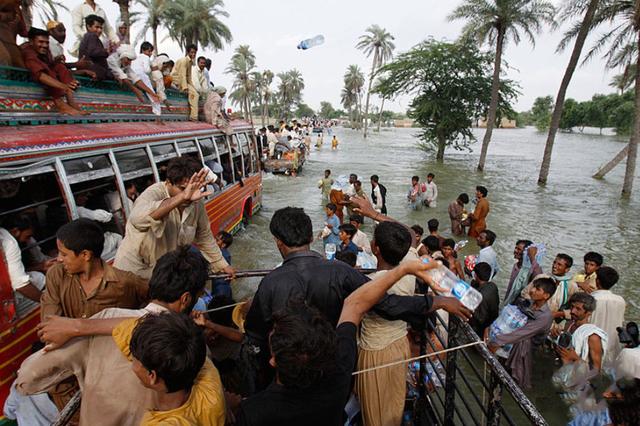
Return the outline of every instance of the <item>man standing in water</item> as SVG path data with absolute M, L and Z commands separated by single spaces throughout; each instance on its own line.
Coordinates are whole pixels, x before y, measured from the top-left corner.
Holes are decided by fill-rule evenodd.
M 451 230 L 453 235 L 458 236 L 464 235 L 465 231 L 465 226 L 463 225 L 464 217 L 463 219 L 464 211 L 464 205 L 469 202 L 469 196 L 465 193 L 463 193 L 458 196 L 456 200 L 449 204 L 448 211 L 451 222 Z
M 436 208 L 436 202 L 438 195 L 437 185 L 432 181 L 436 176 L 432 173 L 427 174 L 427 181 L 424 185 L 424 191 L 423 200 L 425 207 Z
M 387 214 L 386 201 L 386 187 L 379 183 L 379 179 L 378 175 L 372 175 L 370 179 L 372 188 L 371 197 L 372 202 L 375 210 L 385 215 Z
M 483 230 L 487 228 L 486 222 L 486 218 L 490 210 L 489 203 L 487 199 L 488 191 L 486 187 L 482 186 L 476 186 L 476 193 L 477 203 L 473 212 L 468 215 L 471 221 L 469 232 L 469 237 L 477 238 Z
M 324 172 L 324 177 L 319 182 L 318 188 L 322 191 L 323 202 L 329 202 L 329 196 L 331 191 L 331 187 L 335 181 L 330 177 L 331 171 L 327 168 Z

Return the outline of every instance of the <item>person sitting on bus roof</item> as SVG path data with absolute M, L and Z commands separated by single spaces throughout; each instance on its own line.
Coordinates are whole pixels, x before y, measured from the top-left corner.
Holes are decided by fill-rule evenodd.
M 45 391 L 62 378 L 77 375 L 83 383 L 83 393 L 80 414 L 81 424 L 108 426 L 138 426 L 146 412 L 156 407 L 154 392 L 144 386 L 132 370 L 132 366 L 121 350 L 129 341 L 131 327 L 114 330 L 125 318 L 140 317 L 150 313 L 172 312 L 190 314 L 194 303 L 206 285 L 208 264 L 202 255 L 188 246 L 182 246 L 175 250 L 167 253 L 158 259 L 149 282 L 149 297 L 151 301 L 145 308 L 136 310 L 112 308 L 104 309 L 92 318 L 71 320 L 54 316 L 44 323 L 40 334 L 47 347 L 26 359 L 19 370 L 15 386 L 21 394 L 33 394 Z M 208 407 L 216 410 L 211 421 L 187 423 L 223 426 L 225 417 L 223 388 L 217 370 L 206 360 L 214 384 L 208 395 Z M 65 344 L 71 337 L 78 337 Z M 51 339 L 54 335 L 61 340 Z
M 82 38 L 79 48 L 79 58 L 88 60 L 89 64 L 85 67 L 94 73 L 97 80 L 109 80 L 114 78 L 109 68 L 107 61 L 109 53 L 103 44 L 100 38 L 103 32 L 104 19 L 96 15 L 90 15 L 85 18 L 86 28 L 87 31 Z
M 140 53 L 132 63 L 131 68 L 136 75 L 140 78 L 142 83 L 146 86 L 155 94 L 153 83 L 151 81 L 151 75 L 153 70 L 153 66 L 151 61 L 151 57 L 154 51 L 154 46 L 150 43 L 145 41 L 141 44 Z M 157 122 L 160 123 L 161 107 L 159 95 L 155 101 L 150 98 L 152 105 L 152 112 L 157 118 Z
M 120 269 L 130 271 L 142 277 L 149 278 L 157 259 L 166 253 L 184 244 L 195 244 L 210 263 L 214 271 L 235 274 L 234 270 L 224 259 L 214 240 L 208 218 L 202 198 L 213 194 L 209 191 L 202 192 L 200 188 L 205 187 L 212 181 L 207 176 L 209 170 L 202 167 L 201 163 L 188 155 L 172 159 L 168 164 L 165 181 L 151 185 L 139 196 L 135 203 L 126 226 L 125 237 L 117 252 L 114 265 Z
M 89 69 L 85 69 L 91 64 L 85 57 L 76 62 L 66 62 L 66 58 L 64 52 L 64 43 L 66 39 L 66 28 L 62 22 L 52 20 L 47 22 L 47 30 L 49 33 L 49 49 L 55 62 L 64 63 L 67 68 L 72 69 L 73 74 L 86 76 L 95 80 L 97 78 L 95 73 Z
M 229 123 L 229 118 L 226 114 L 222 106 L 223 104 L 223 99 L 227 91 L 225 87 L 221 86 L 214 86 L 210 91 L 204 106 L 205 121 L 217 127 L 223 131 L 228 135 L 231 135 L 233 131 Z
M 159 99 L 152 89 L 142 82 L 141 77 L 132 70 L 131 65 L 132 61 L 136 58 L 136 53 L 131 45 L 122 45 L 106 59 L 110 70 L 116 80 L 133 91 L 140 102 L 144 104 L 144 99 L 142 93 L 143 90 L 152 102 L 158 103 Z
M 37 306 L 45 286 L 45 275 L 38 271 L 26 272 L 22 257 L 20 242 L 26 244 L 31 240 L 32 230 L 30 223 L 27 227 L 20 225 L 9 223 L 8 221 L 4 223 L 5 228 L 0 228 L 0 244 L 8 270 L 11 285 L 14 292 L 17 317 L 22 317 L 31 310 Z
M 90 113 L 81 110 L 80 106 L 76 103 L 73 92 L 79 87 L 79 83 L 64 64 L 55 62 L 49 50 L 49 33 L 44 30 L 36 28 L 30 28 L 28 35 L 28 41 L 20 46 L 25 66 L 31 73 L 33 80 L 41 84 L 44 88 L 47 95 L 52 97 L 55 108 L 60 112 L 64 114 L 75 115 L 86 115 Z M 62 100 L 66 97 L 67 103 Z

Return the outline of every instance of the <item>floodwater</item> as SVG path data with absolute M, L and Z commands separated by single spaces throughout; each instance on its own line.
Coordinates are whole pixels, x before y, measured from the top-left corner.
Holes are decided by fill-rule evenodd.
M 484 174 L 475 172 L 484 129 L 474 131 L 479 140 L 473 147 L 473 152 L 446 151 L 445 162 L 440 164 L 416 147 L 418 129 L 384 129 L 364 140 L 360 132 L 339 128 L 334 130 L 341 143 L 337 151 L 331 151 L 328 137 L 320 150 L 314 149 L 301 174 L 296 177 L 264 175 L 263 208 L 244 231 L 237 235 L 231 250 L 234 265 L 242 269 L 260 269 L 273 267 L 282 261 L 267 227 L 274 210 L 288 206 L 303 207 L 312 219 L 316 233 L 321 230 L 324 219 L 320 191 L 316 184 L 328 167 L 335 176 L 354 173 L 360 176 L 365 192 L 370 193 L 369 177 L 376 173 L 387 188 L 387 203 L 389 215 L 408 225 L 419 224 L 426 229 L 426 222 L 433 217 L 440 220 L 441 235 L 450 235 L 447 205 L 464 191 L 473 198 L 476 184 L 488 187 L 491 211 L 487 220 L 489 228 L 498 235 L 494 246 L 499 258 L 500 271 L 495 280 L 503 296 L 513 262 L 513 247 L 516 240 L 525 238 L 546 244 L 547 254 L 542 269 L 549 271 L 555 253 L 565 252 L 574 258 L 573 273 L 582 267 L 582 256 L 588 251 L 601 252 L 607 264 L 619 270 L 622 280 L 612 289 L 626 298 L 627 304 L 626 320 L 640 319 L 640 260 L 640 218 L 640 178 L 636 177 L 631 200 L 620 200 L 624 169 L 624 162 L 602 180 L 592 179 L 591 174 L 624 147 L 626 140 L 597 134 L 559 134 L 556 140 L 548 186 L 541 188 L 536 183 L 546 135 L 532 129 L 499 129 L 494 131 Z M 535 386 L 528 394 L 551 424 L 566 424 L 566 409 L 551 390 L 549 357 L 538 358 L 534 366 Z M 413 211 L 407 206 L 406 197 L 412 175 L 419 175 L 424 181 L 428 172 L 434 173 L 439 193 L 437 207 Z M 235 286 L 236 297 L 244 297 L 256 289 L 258 280 L 246 281 Z M 470 241 L 462 254 L 478 253 L 476 241 Z M 372 226 L 370 220 L 362 229 L 371 236 Z M 321 251 L 321 243 L 315 241 L 313 247 Z

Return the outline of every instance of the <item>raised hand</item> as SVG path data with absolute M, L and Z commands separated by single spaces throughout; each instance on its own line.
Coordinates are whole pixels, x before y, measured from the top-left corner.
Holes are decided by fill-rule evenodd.
M 201 191 L 201 188 L 205 187 L 209 184 L 212 183 L 213 179 L 208 177 L 208 169 L 203 168 L 198 172 L 193 174 L 182 193 L 183 198 L 185 202 L 194 202 L 199 200 L 207 196 L 212 195 L 212 191 Z
M 39 339 L 46 344 L 44 352 L 54 350 L 62 346 L 69 340 L 75 336 L 76 328 L 76 323 L 74 319 L 54 315 L 46 318 L 46 319 L 36 327 Z

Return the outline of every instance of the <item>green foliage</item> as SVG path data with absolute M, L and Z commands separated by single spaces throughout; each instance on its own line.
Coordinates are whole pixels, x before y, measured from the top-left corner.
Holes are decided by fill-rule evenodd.
M 344 111 L 334 109 L 330 102 L 322 101 L 320 104 L 319 117 L 326 119 L 335 119 L 339 118 L 344 115 Z
M 315 111 L 305 103 L 299 103 L 295 112 L 295 116 L 299 118 L 306 117 L 312 117 L 315 115 Z
M 232 41 L 232 36 L 228 27 L 221 21 L 219 17 L 229 17 L 228 13 L 223 9 L 224 5 L 223 0 L 172 0 L 167 2 L 166 9 L 166 26 L 169 30 L 169 37 L 184 47 L 192 42 L 204 48 L 212 47 L 216 50 L 222 49 L 224 44 Z
M 445 147 L 450 146 L 458 150 L 469 149 L 469 144 L 475 140 L 471 127 L 474 118 L 481 116 L 487 109 L 490 102 L 492 75 L 492 55 L 479 52 L 477 47 L 470 43 L 453 43 L 429 39 L 414 47 L 409 51 L 398 56 L 395 60 L 383 67 L 381 71 L 386 73 L 386 77 L 377 88 L 377 92 L 385 98 L 390 99 L 401 94 L 409 94 L 413 95 L 408 114 L 422 128 L 421 139 L 421 148 L 428 150 L 436 150 L 438 160 L 443 159 Z M 500 104 L 505 111 L 510 109 L 509 104 L 518 95 L 512 82 L 503 80 L 500 90 Z
M 585 111 L 581 104 L 571 98 L 565 100 L 561 117 L 559 128 L 565 131 L 572 131 L 573 128 L 580 126 L 580 124 L 584 122 L 584 117 Z
M 344 86 L 341 93 L 341 103 L 349 112 L 352 128 L 359 128 L 361 120 L 361 99 L 365 78 L 363 73 L 357 65 L 350 65 L 347 70 L 344 76 Z
M 293 106 L 299 104 L 302 100 L 302 91 L 304 88 L 304 81 L 300 72 L 296 68 L 288 71 L 276 74 L 280 81 L 278 85 L 277 98 L 276 99 L 281 118 L 287 119 L 290 117 Z
M 543 131 L 549 128 L 551 119 L 551 114 L 554 104 L 554 100 L 550 95 L 545 97 L 539 97 L 535 99 L 531 112 L 533 123 L 538 130 L 539 131 Z

